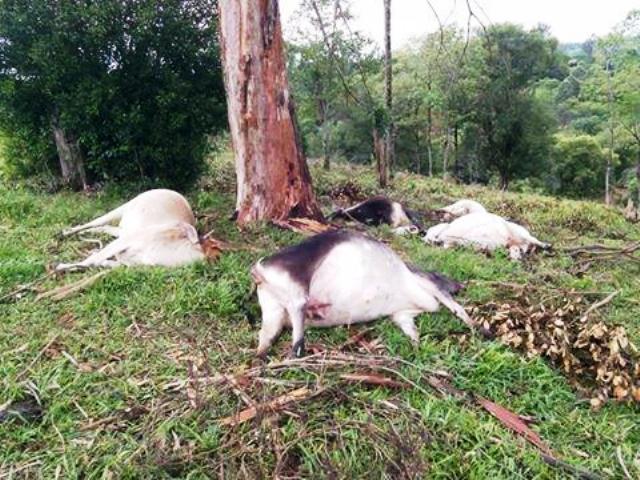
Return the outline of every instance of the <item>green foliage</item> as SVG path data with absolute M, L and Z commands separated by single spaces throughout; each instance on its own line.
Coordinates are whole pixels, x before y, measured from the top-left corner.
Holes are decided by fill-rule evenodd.
M 484 59 L 479 87 L 476 93 L 476 107 L 474 113 L 482 137 L 481 150 L 484 163 L 498 172 L 501 188 L 507 188 L 511 178 L 539 175 L 544 169 L 551 143 L 553 120 L 540 100 L 531 94 L 537 80 L 563 76 L 561 57 L 557 52 L 557 42 L 544 31 L 538 29 L 528 32 L 517 26 L 507 24 L 492 26 L 481 35 Z
M 393 74 L 394 106 L 390 116 L 381 106 L 384 93 L 381 56 L 359 37 L 343 26 L 350 17 L 335 16 L 334 1 L 319 1 L 324 28 L 335 46 L 335 58 L 331 57 L 317 23 L 305 26 L 306 35 L 295 36 L 290 51 L 294 57 L 289 66 L 298 102 L 303 134 L 311 156 L 320 156 L 327 147 L 332 156 L 361 161 L 371 158 L 371 126 L 393 120 L 396 134 L 396 168 L 432 175 L 452 175 L 465 182 L 494 183 L 501 186 L 538 190 L 543 189 L 560 194 L 568 190 L 561 186 L 574 172 L 572 163 L 558 162 L 554 146 L 559 132 L 562 138 L 589 136 L 602 146 L 612 150 L 617 161 L 612 172 L 612 184 L 626 185 L 624 174 L 640 160 L 640 14 L 632 11 L 610 35 L 575 44 L 559 45 L 544 25 L 531 30 L 510 24 L 497 24 L 470 34 L 452 25 L 427 36 L 394 53 Z M 298 18 L 315 16 L 311 1 L 304 2 Z M 603 171 L 599 163 L 592 174 L 594 184 L 604 185 Z M 322 122 L 321 105 L 329 105 L 330 114 Z M 592 196 L 600 187 L 581 191 L 584 196 Z M 569 195 L 581 195 L 579 188 Z
M 295 32 L 287 50 L 290 81 L 296 102 L 298 117 L 307 154 L 311 157 L 323 157 L 327 163 L 331 158 L 342 158 L 361 163 L 369 160 L 372 154 L 371 131 L 376 120 L 377 102 L 369 89 L 367 78 L 380 70 L 381 63 L 369 40 L 345 27 L 350 15 L 347 5 L 338 5 L 328 0 L 304 0 L 298 12 Z
M 575 198 L 600 196 L 604 191 L 604 173 L 606 166 L 605 154 L 598 141 L 594 137 L 587 135 L 567 136 L 558 134 L 553 151 L 553 162 L 554 178 L 557 182 L 552 189 L 557 193 Z
M 52 118 L 57 115 L 62 128 L 77 138 L 87 161 L 87 169 L 94 180 L 146 177 L 166 184 L 181 185 L 194 179 L 202 164 L 207 135 L 224 125 L 224 98 L 215 25 L 216 1 L 212 0 L 183 1 L 119 0 L 64 2 L 3 0 L 0 4 L 0 103 L 0 126 L 9 137 L 8 161 L 14 172 L 26 174 L 46 170 L 57 171 L 55 164 L 56 155 L 51 133 Z

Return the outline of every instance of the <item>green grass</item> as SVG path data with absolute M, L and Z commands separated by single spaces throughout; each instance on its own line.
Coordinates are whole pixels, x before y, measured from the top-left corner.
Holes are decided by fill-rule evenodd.
M 328 390 L 318 397 L 233 428 L 220 426 L 217 421 L 246 406 L 229 386 L 200 387 L 195 408 L 184 385 L 190 370 L 200 374 L 241 372 L 252 365 L 258 330 L 245 319 L 250 284 L 249 267 L 257 259 L 301 237 L 263 225 L 241 232 L 228 219 L 234 200 L 228 164 L 187 195 L 198 213 L 212 214 L 199 226 L 234 244 L 249 243 L 256 251 L 227 251 L 218 262 L 175 269 L 149 268 L 117 269 L 81 294 L 59 302 L 37 301 L 32 293 L 13 303 L 0 304 L 0 405 L 36 395 L 44 407 L 41 420 L 0 422 L 0 476 L 16 471 L 15 478 L 207 478 L 215 475 L 230 478 L 288 477 L 337 478 L 572 478 L 542 462 L 536 451 L 479 408 L 431 390 L 423 380 L 427 370 L 449 371 L 455 385 L 539 420 L 534 428 L 565 461 L 608 477 L 622 477 L 617 448 L 632 475 L 640 476 L 640 427 L 638 407 L 610 402 L 595 412 L 558 371 L 541 358 L 528 359 L 495 341 L 452 334 L 465 328 L 447 312 L 419 317 L 420 347 L 414 348 L 390 322 L 375 322 L 369 339 L 380 338 L 388 354 L 408 361 L 399 371 L 422 388 L 397 391 L 338 383 L 335 372 L 288 371 L 270 375 L 281 383 L 246 386 L 254 401 L 266 401 L 299 385 L 323 383 Z M 389 241 L 402 256 L 427 269 L 434 269 L 470 283 L 460 300 L 467 305 L 495 298 L 495 281 L 532 285 L 547 294 L 569 289 L 605 293 L 622 291 L 604 310 L 607 320 L 625 325 L 633 342 L 640 343 L 639 264 L 631 262 L 598 262 L 579 278 L 567 272 L 573 261 L 565 255 L 540 255 L 521 264 L 510 262 L 502 252 L 490 257 L 464 249 L 442 250 L 424 245 L 418 238 L 397 238 L 381 227 L 372 233 Z M 51 264 L 81 257 L 89 247 L 78 239 L 58 240 L 55 235 L 66 226 L 86 221 L 134 195 L 133 189 L 108 189 L 93 197 L 68 193 L 49 195 L 18 186 L 0 188 L 0 295 L 41 276 Z M 477 187 L 463 187 L 409 175 L 398 175 L 387 193 L 417 209 L 436 208 L 463 196 L 477 199 L 491 209 L 527 224 L 538 237 L 559 247 L 582 242 L 620 244 L 640 239 L 640 230 L 615 211 L 595 203 L 566 201 L 541 196 L 510 194 Z M 321 202 L 328 210 L 330 189 L 351 179 L 366 193 L 378 192 L 373 176 L 365 169 L 338 165 L 329 173 L 314 169 L 314 179 Z M 355 330 L 308 330 L 308 344 L 340 346 Z M 287 356 L 290 336 L 286 332 L 270 352 L 274 362 Z M 43 290 L 76 280 L 87 273 L 46 280 Z

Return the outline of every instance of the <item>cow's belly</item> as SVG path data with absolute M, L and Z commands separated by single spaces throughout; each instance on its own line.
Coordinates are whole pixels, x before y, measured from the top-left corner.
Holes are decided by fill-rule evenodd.
M 316 303 L 328 305 L 323 310 L 323 319 L 310 318 L 306 322 L 311 325 L 326 326 L 364 322 L 387 316 L 411 306 L 407 284 L 410 273 L 406 267 L 395 255 L 389 254 L 387 249 L 380 248 L 373 243 L 369 249 L 349 248 L 349 245 L 338 247 L 332 251 L 315 273 L 309 288 L 309 298 Z

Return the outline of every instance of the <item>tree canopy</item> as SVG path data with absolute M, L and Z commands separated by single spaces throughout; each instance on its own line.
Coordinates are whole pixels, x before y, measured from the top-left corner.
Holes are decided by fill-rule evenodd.
M 115 0 L 62 2 L 1 0 L 0 7 L 0 126 L 8 136 L 8 161 L 16 172 L 29 173 L 47 170 L 57 171 L 52 125 L 59 126 L 64 135 L 75 142 L 86 161 L 87 172 L 92 180 L 146 178 L 172 185 L 182 185 L 194 179 L 200 167 L 207 142 L 207 136 L 226 124 L 225 108 L 216 30 L 216 2 L 212 0 Z
M 611 163 L 611 185 L 626 186 L 630 178 L 629 169 L 640 162 L 639 80 L 640 56 L 640 13 L 632 12 L 608 35 L 562 46 L 544 25 L 529 30 L 513 24 L 496 24 L 472 31 L 447 25 L 394 53 L 394 105 L 391 113 L 382 108 L 384 95 L 382 53 L 349 27 L 349 15 L 335 16 L 336 11 L 349 12 L 344 2 L 313 1 L 303 2 L 299 17 L 315 18 L 315 23 L 298 27 L 306 33 L 291 36 L 289 66 L 297 102 L 301 105 L 300 116 L 305 142 L 311 156 L 327 156 L 348 161 L 371 161 L 374 154 L 370 123 L 386 122 L 385 116 L 392 115 L 396 133 L 396 167 L 430 175 L 452 176 L 463 182 L 492 182 L 501 188 L 518 188 L 522 184 L 560 195 L 598 197 L 604 193 L 606 164 Z M 573 143 L 587 152 L 582 170 L 595 178 L 589 186 L 578 190 L 566 180 L 580 157 L 566 149 Z M 318 18 L 323 18 L 325 33 L 330 32 L 331 49 L 320 30 Z M 326 104 L 328 99 L 331 115 L 321 122 Z M 315 12 L 313 4 L 325 6 Z M 572 158 L 558 158 L 564 152 Z

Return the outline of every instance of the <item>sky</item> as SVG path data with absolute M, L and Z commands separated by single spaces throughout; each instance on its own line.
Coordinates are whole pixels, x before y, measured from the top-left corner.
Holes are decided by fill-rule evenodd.
M 552 34 L 563 43 L 584 41 L 593 34 L 600 36 L 610 32 L 634 8 L 640 8 L 640 0 L 469 0 L 472 10 L 484 25 L 495 23 L 508 22 L 520 24 L 528 28 L 543 23 L 550 26 Z M 414 38 L 438 30 L 438 22 L 429 7 L 428 0 L 392 0 L 391 4 L 392 26 L 392 49 L 401 48 Z M 351 0 L 351 11 L 353 15 L 352 29 L 361 31 L 381 45 L 383 41 L 384 21 L 383 0 Z M 457 23 L 466 27 L 468 17 L 467 0 L 429 0 L 443 23 Z M 296 10 L 301 0 L 279 0 L 280 7 L 286 35 L 288 27 L 296 22 Z M 471 27 L 480 26 L 475 20 Z

